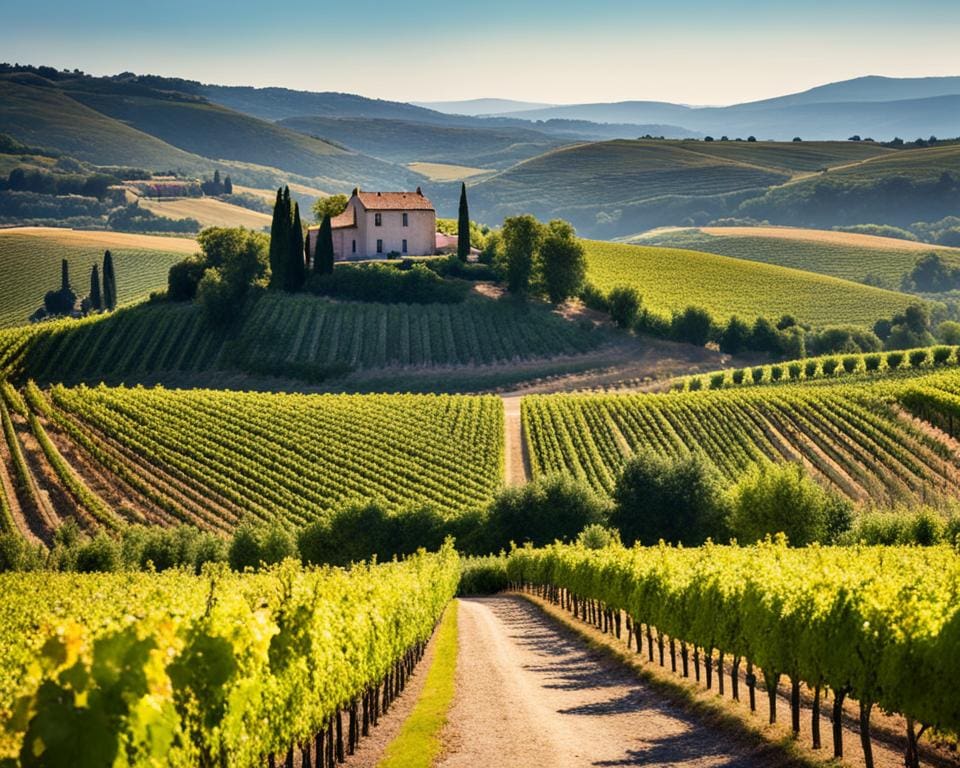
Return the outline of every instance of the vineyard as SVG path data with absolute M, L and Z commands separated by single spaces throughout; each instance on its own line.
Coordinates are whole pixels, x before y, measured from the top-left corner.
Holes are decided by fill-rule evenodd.
M 853 379 L 868 377 L 889 377 L 920 375 L 928 373 L 933 369 L 960 365 L 957 347 L 943 345 L 934 347 L 871 353 L 826 355 L 745 368 L 725 370 L 685 377 L 674 381 L 673 390 L 690 391 L 793 382 L 835 382 L 838 378 Z
M 843 756 L 841 723 L 845 698 L 858 702 L 860 737 L 867 767 L 873 766 L 869 717 L 875 707 L 906 718 L 907 741 L 906 766 L 918 765 L 917 740 L 928 726 L 955 733 L 960 732 L 960 700 L 956 688 L 956 671 L 960 661 L 960 561 L 954 548 L 792 548 L 768 542 L 747 548 L 709 546 L 695 549 L 610 547 L 599 550 L 557 545 L 540 550 L 520 549 L 510 554 L 506 569 L 512 583 L 535 586 L 542 596 L 620 637 L 622 611 L 626 616 L 627 645 L 633 640 L 639 653 L 645 639 L 648 658 L 677 672 L 700 680 L 702 663 L 708 690 L 715 680 L 722 696 L 728 674 L 733 698 L 739 700 L 742 668 L 752 710 L 759 679 L 768 693 L 770 722 L 776 722 L 777 684 L 786 675 L 790 686 L 791 723 L 794 734 L 801 734 L 801 685 L 812 691 L 810 735 L 815 749 L 821 746 L 820 713 L 829 690 L 834 711 L 833 755 Z
M 717 321 L 724 321 L 734 314 L 750 320 L 758 316 L 778 318 L 787 313 L 817 327 L 842 324 L 870 326 L 878 319 L 889 318 L 906 307 L 912 300 L 908 295 L 784 267 L 688 250 L 587 241 L 588 280 L 605 293 L 617 285 L 633 286 L 638 290 L 647 309 L 666 317 L 691 305 L 706 308 Z
M 768 461 L 800 461 L 816 479 L 857 501 L 886 502 L 960 494 L 960 459 L 953 448 L 911 419 L 905 409 L 917 410 L 916 398 L 907 395 L 921 390 L 951 395 L 960 390 L 960 376 L 954 371 L 911 378 L 806 386 L 802 384 L 651 395 L 589 396 L 538 396 L 523 398 L 522 417 L 534 476 L 560 472 L 579 477 L 601 493 L 610 493 L 627 457 L 638 451 L 650 451 L 670 457 L 701 451 L 729 481 L 735 481 L 753 463 Z
M 92 575 L 0 574 L 4 600 L 0 610 L 3 633 L 0 646 L 0 719 L 7 725 L 0 737 L 0 756 L 22 766 L 75 764 L 81 748 L 87 765 L 224 765 L 256 768 L 282 760 L 328 766 L 352 753 L 401 691 L 458 584 L 459 568 L 457 554 L 448 546 L 436 554 L 419 554 L 402 562 L 340 569 L 303 570 L 289 562 L 262 574 L 232 574 L 212 570 L 200 577 L 183 574 Z
M 498 399 L 490 397 L 393 395 L 290 395 L 96 387 L 72 389 L 57 385 L 47 394 L 31 384 L 23 396 L 5 384 L 3 413 L 12 497 L 9 505 L 27 536 L 48 542 L 63 518 L 73 517 L 88 531 L 117 529 L 130 522 L 169 526 L 185 522 L 205 530 L 227 533 L 243 521 L 281 522 L 288 526 L 303 525 L 351 502 L 377 500 L 391 511 L 426 505 L 451 515 L 486 504 L 503 480 L 503 411 Z
M 168 271 L 171 265 L 197 250 L 196 242 L 180 238 L 157 237 L 106 232 L 76 232 L 69 230 L 29 228 L 0 230 L 0 327 L 24 324 L 32 313 L 43 304 L 45 292 L 60 288 L 61 259 L 69 261 L 71 283 L 77 296 L 84 296 L 89 292 L 91 267 L 102 261 L 104 250 L 111 249 L 117 276 L 117 297 L 120 304 L 135 302 L 166 286 Z
M 314 382 L 350 372 L 402 368 L 416 369 L 504 363 L 579 354 L 595 349 L 611 340 L 602 330 L 571 322 L 540 307 L 525 307 L 483 299 L 456 305 L 419 305 L 333 302 L 310 296 L 277 296 L 270 294 L 261 297 L 233 330 L 210 327 L 198 305 L 147 304 L 80 321 L 60 321 L 0 331 L 0 374 L 49 382 L 119 382 L 155 378 L 173 378 L 219 371 L 287 377 Z
M 683 230 L 640 238 L 636 243 L 694 250 L 817 273 L 857 282 L 870 281 L 896 289 L 921 255 L 932 252 L 938 253 L 949 264 L 960 264 L 960 251 L 932 246 L 917 248 L 921 244 L 893 240 L 879 248 L 870 242 L 879 238 L 825 232 L 822 239 L 808 239 L 803 234 L 816 231 L 799 230 L 799 236 L 794 236 L 795 230 L 785 229 L 779 237 L 775 228 L 764 229 L 753 235 L 748 228 L 732 228 L 730 233 L 715 228 L 709 231 Z M 839 234 L 840 242 L 832 241 L 831 234 Z

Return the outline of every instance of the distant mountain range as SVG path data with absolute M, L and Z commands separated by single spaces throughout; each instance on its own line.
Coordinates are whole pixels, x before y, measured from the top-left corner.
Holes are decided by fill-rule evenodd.
M 475 105 L 486 114 L 504 118 L 537 121 L 560 119 L 623 124 L 664 124 L 685 128 L 691 133 L 738 136 L 754 135 L 763 139 L 788 140 L 798 135 L 806 139 L 844 139 L 854 134 L 888 140 L 898 136 L 907 139 L 930 135 L 953 136 L 960 134 L 960 77 L 898 78 L 868 76 L 816 87 L 800 93 L 724 107 L 693 107 L 668 102 L 640 101 L 507 108 L 502 110 L 486 109 L 500 100 L 433 103 L 433 109 L 451 113 L 474 114 Z

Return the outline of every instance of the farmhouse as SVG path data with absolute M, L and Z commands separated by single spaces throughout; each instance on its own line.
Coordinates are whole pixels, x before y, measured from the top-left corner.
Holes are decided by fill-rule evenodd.
M 335 260 L 386 258 L 390 254 L 418 256 L 433 255 L 436 251 L 436 213 L 432 203 L 419 188 L 414 192 L 365 192 L 355 188 L 343 213 L 331 219 Z M 311 227 L 308 234 L 310 253 L 315 252 L 320 227 Z

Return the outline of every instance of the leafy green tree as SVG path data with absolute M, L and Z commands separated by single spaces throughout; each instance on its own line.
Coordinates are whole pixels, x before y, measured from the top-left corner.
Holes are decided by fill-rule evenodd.
M 641 307 L 641 298 L 637 289 L 631 286 L 616 286 L 611 290 L 606 298 L 606 302 L 611 319 L 621 328 L 631 328 L 636 320 Z
M 534 261 L 540 245 L 542 234 L 542 226 L 531 214 L 505 218 L 502 233 L 504 269 L 509 292 L 519 295 L 525 295 L 529 290 L 534 267 Z
M 289 194 L 285 197 L 283 188 L 278 188 L 271 225 L 269 257 L 270 271 L 270 278 L 269 287 L 274 290 L 282 290 L 286 284 L 286 277 L 285 273 L 290 239 L 289 231 L 290 227 Z
M 625 544 L 629 546 L 638 541 L 645 545 L 654 545 L 661 539 L 667 542 L 697 545 L 712 537 L 723 535 L 725 513 L 719 475 L 713 465 L 701 454 L 691 454 L 677 458 L 664 457 L 649 451 L 635 455 L 627 462 L 613 492 L 614 507 L 609 524 L 619 530 Z
M 313 204 L 312 209 L 316 222 L 322 222 L 323 218 L 328 216 L 332 218 L 344 212 L 349 201 L 348 197 L 344 193 L 330 196 L 318 198 Z
M 711 338 L 713 334 L 713 323 L 712 318 L 708 311 L 704 308 L 689 306 L 681 312 L 674 315 L 671 324 L 671 332 L 673 339 L 703 347 Z
M 952 321 L 945 321 L 938 324 L 936 335 L 940 342 L 950 345 L 956 345 L 960 344 L 960 322 Z
M 799 464 L 775 464 L 766 462 L 751 469 L 729 492 L 729 513 L 728 522 L 731 533 L 743 544 L 753 543 L 769 535 L 784 533 L 790 543 L 796 546 L 804 546 L 816 542 L 829 542 L 832 529 L 838 528 L 834 518 L 846 515 L 849 522 L 849 505 L 814 482 Z
M 333 274 L 335 259 L 331 220 L 330 215 L 325 215 L 322 220 L 317 236 L 316 249 L 314 259 L 314 272 L 318 274 L 327 275 Z
M 291 292 L 299 290 L 303 287 L 306 275 L 305 269 L 304 244 L 303 230 L 299 210 L 299 204 L 294 201 L 293 210 L 293 216 L 290 228 L 290 237 L 286 275 L 286 290 Z
M 725 353 L 734 354 L 741 352 L 749 346 L 751 339 L 751 330 L 749 325 L 737 316 L 732 316 L 721 334 L 719 341 L 720 350 Z
M 597 497 L 589 487 L 565 475 L 542 477 L 521 487 L 508 488 L 501 491 L 490 505 L 487 526 L 491 538 L 490 549 L 495 551 L 509 546 L 511 541 L 519 544 L 530 542 L 537 546 L 543 546 L 557 539 L 571 541 L 589 524 L 606 522 L 607 509 L 605 503 Z
M 553 220 L 544 229 L 539 251 L 539 267 L 544 287 L 551 303 L 558 304 L 570 297 L 578 295 L 584 285 L 586 276 L 586 259 L 584 247 L 576 236 L 572 224 L 562 220 Z
M 458 238 L 457 253 L 459 259 L 463 262 L 467 262 L 470 251 L 470 221 L 467 198 L 465 183 L 462 182 L 459 204 L 458 219 L 458 230 L 457 234 Z
M 107 249 L 104 254 L 102 275 L 103 285 L 103 299 L 104 305 L 107 310 L 112 311 L 116 308 L 117 302 L 117 294 L 116 283 L 112 253 Z
M 100 278 L 99 273 L 99 266 L 95 264 L 91 268 L 89 302 L 92 309 L 99 312 L 103 307 Z

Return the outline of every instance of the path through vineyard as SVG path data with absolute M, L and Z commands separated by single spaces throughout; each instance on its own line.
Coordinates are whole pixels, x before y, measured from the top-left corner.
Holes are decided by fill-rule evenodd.
M 502 396 L 504 408 L 505 462 L 505 482 L 507 486 L 522 485 L 530 479 L 529 457 L 523 434 L 521 414 L 521 397 L 518 393 Z
M 670 702 L 624 668 L 594 652 L 532 604 L 515 595 L 461 600 L 459 615 L 459 649 L 456 696 L 445 735 L 446 756 L 440 763 L 441 768 L 484 766 L 550 766 L 554 768 L 591 765 L 771 766 L 770 755 L 751 754 L 751 748 L 708 728 Z

